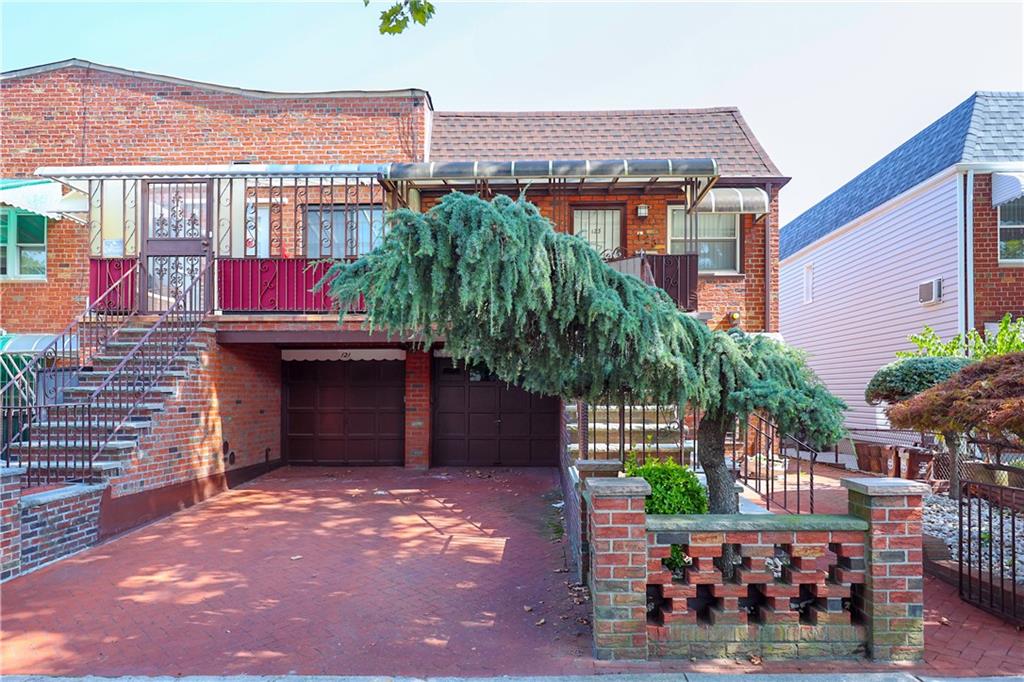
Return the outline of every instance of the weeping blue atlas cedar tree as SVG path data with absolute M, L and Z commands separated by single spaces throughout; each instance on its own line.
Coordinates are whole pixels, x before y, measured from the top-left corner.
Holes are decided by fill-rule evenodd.
M 502 380 L 536 393 L 592 401 L 629 394 L 631 400 L 694 405 L 703 413 L 698 429 L 698 456 L 707 476 L 711 513 L 736 513 L 733 479 L 725 459 L 725 441 L 736 420 L 757 411 L 769 415 L 783 431 L 820 446 L 841 438 L 843 403 L 824 388 L 797 351 L 768 337 L 710 330 L 705 323 L 679 310 L 663 290 L 611 269 L 584 239 L 558 232 L 531 202 L 499 196 L 489 202 L 473 195 L 453 192 L 424 214 L 401 208 L 388 214 L 389 231 L 375 250 L 352 262 L 336 261 L 319 284 L 344 310 L 362 294 L 365 300 L 367 326 L 406 340 L 421 335 L 424 347 L 441 338 L 454 358 L 484 365 Z

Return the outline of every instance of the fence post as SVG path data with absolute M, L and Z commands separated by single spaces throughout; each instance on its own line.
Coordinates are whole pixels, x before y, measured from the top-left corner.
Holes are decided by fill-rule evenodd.
M 652 489 L 645 480 L 638 478 L 592 478 L 586 484 L 589 512 L 588 520 L 591 556 L 591 573 L 590 586 L 594 608 L 593 627 L 595 656 L 599 659 L 646 659 L 648 654 L 646 597 L 647 583 L 647 545 L 645 499 Z
M 848 491 L 849 513 L 870 523 L 865 546 L 866 576 L 862 593 L 854 597 L 853 608 L 862 614 L 867 627 L 869 654 L 874 660 L 891 661 L 916 661 L 922 659 L 924 648 L 923 606 L 922 496 L 931 491 L 926 484 L 903 479 L 862 477 L 843 479 L 842 484 Z
M 26 472 L 26 467 L 8 467 L 0 466 L 0 580 L 5 580 L 19 573 L 21 564 L 21 527 L 20 506 L 22 477 Z
M 579 506 L 580 554 L 579 560 L 580 572 L 579 578 L 581 583 L 587 583 L 590 573 L 589 525 L 588 521 L 589 513 L 585 492 L 588 479 L 601 478 L 616 478 L 621 469 L 621 463 L 615 460 L 578 460 L 575 464 L 579 478 L 578 483 Z

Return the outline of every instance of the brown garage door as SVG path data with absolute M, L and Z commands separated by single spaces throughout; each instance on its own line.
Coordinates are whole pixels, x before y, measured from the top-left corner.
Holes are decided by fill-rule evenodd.
M 287 460 L 293 464 L 358 465 L 401 465 L 404 461 L 404 361 L 301 361 L 284 363 L 284 441 Z
M 532 394 L 499 381 L 485 372 L 453 367 L 450 359 L 439 358 L 434 361 L 433 385 L 432 460 L 434 465 L 502 466 L 557 466 L 558 460 L 559 399 Z

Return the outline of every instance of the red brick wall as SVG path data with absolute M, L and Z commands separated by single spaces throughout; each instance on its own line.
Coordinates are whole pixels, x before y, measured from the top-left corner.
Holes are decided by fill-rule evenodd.
M 360 163 L 419 160 L 423 151 L 425 97 L 256 97 L 209 88 L 176 84 L 79 67 L 68 68 L 4 80 L 0 85 L 0 146 L 4 151 L 0 172 L 4 178 L 32 174 L 39 166 L 108 164 L 210 164 L 246 160 L 262 163 Z
M 431 353 L 411 350 L 407 352 L 405 365 L 406 377 L 405 404 L 405 467 L 423 469 L 430 465 L 431 413 Z
M 710 327 L 728 328 L 727 314 L 735 311 L 740 313 L 740 327 L 748 331 L 778 331 L 778 241 L 779 235 L 778 212 L 778 189 L 772 191 L 770 209 L 771 233 L 768 245 L 772 265 L 770 273 L 772 291 L 771 324 L 765 329 L 765 224 L 763 219 L 755 223 L 753 215 L 743 215 L 741 220 L 742 238 L 741 252 L 743 273 L 736 275 L 700 275 L 698 285 L 698 307 L 701 312 L 711 312 Z M 665 196 L 651 195 L 609 195 L 601 194 L 572 197 L 570 204 L 625 206 L 625 252 L 629 254 L 642 250 L 654 253 L 665 253 L 667 249 L 667 228 L 669 205 L 681 203 Z M 551 197 L 539 194 L 526 197 L 538 206 L 543 215 L 554 221 Z M 635 207 L 644 203 L 650 208 L 647 218 L 638 218 Z M 429 197 L 422 201 L 423 211 L 438 203 L 439 198 Z M 566 232 L 568 227 L 556 223 L 556 228 Z
M 998 262 L 998 210 L 992 206 L 991 193 L 991 175 L 975 175 L 974 182 L 973 216 L 974 224 L 974 271 L 975 325 L 979 330 L 984 328 L 985 323 L 997 322 L 1008 312 L 1016 316 L 1024 316 L 1024 267 L 1001 266 Z
M 270 448 L 269 461 L 280 459 L 281 390 L 280 351 L 275 345 L 217 345 L 211 334 L 200 338 L 209 344 L 208 350 L 201 353 L 199 366 L 191 367 L 187 378 L 178 381 L 176 394 L 166 401 L 165 410 L 154 415 L 154 427 L 142 436 L 135 455 L 122 474 L 112 480 L 112 495 L 117 497 L 205 477 L 230 470 L 263 463 L 267 457 L 265 450 Z M 228 459 L 230 451 L 236 455 L 232 464 Z M 229 453 L 222 451 L 226 440 Z
M 423 155 L 426 99 L 422 97 L 254 97 L 215 89 L 173 84 L 77 67 L 0 80 L 0 177 L 29 176 L 40 166 L 136 164 L 212 164 L 246 160 L 257 163 L 365 163 L 421 160 Z M 46 282 L 0 284 L 0 327 L 19 332 L 50 332 L 62 330 L 84 306 L 87 281 L 87 227 L 64 221 L 50 223 L 48 239 L 48 277 Z
M 70 220 L 49 220 L 47 228 L 47 275 L 45 281 L 0 281 L 0 328 L 13 332 L 54 333 L 62 331 L 71 320 L 86 307 L 88 292 L 88 227 Z
M 99 485 L 60 489 L 47 493 L 41 493 L 22 499 L 21 523 L 21 555 L 20 572 L 26 572 L 89 547 L 98 540 L 100 505 L 104 487 Z M 39 503 L 31 502 L 34 498 L 47 501 Z

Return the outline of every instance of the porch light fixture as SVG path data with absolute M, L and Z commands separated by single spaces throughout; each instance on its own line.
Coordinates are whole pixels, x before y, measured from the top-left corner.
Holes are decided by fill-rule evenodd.
M 644 218 L 648 217 L 649 213 L 649 206 L 646 204 L 639 204 L 636 208 L 638 218 Z

